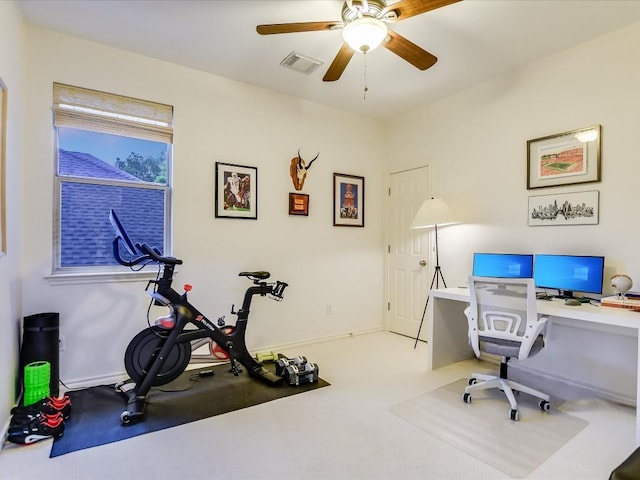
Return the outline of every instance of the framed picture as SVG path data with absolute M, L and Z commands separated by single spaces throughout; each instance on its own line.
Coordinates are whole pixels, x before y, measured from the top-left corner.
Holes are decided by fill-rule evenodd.
M 215 173 L 215 216 L 219 218 L 257 219 L 257 168 L 220 162 L 216 162 Z
M 6 173 L 5 161 L 6 149 L 6 125 L 7 103 L 7 88 L 0 78 L 0 256 L 6 254 L 6 181 L 5 177 Z
M 338 173 L 334 173 L 333 197 L 334 197 L 334 215 L 333 226 L 339 226 L 364 227 L 364 186 L 364 177 L 350 175 Z
M 599 220 L 599 191 L 586 191 L 582 192 L 578 192 L 531 196 L 529 197 L 528 206 L 528 226 L 575 225 L 591 225 L 598 224 Z
M 593 126 L 527 141 L 527 188 L 530 189 L 586 183 L 599 182 L 601 178 L 601 125 Z
M 289 215 L 299 215 L 308 216 L 309 210 L 309 195 L 305 194 L 295 193 L 289 193 Z

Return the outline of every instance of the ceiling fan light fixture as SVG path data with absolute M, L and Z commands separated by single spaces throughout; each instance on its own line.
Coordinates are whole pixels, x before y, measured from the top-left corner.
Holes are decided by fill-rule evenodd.
M 380 20 L 372 17 L 362 17 L 348 23 L 343 30 L 343 39 L 353 50 L 365 53 L 372 51 L 380 45 L 387 35 L 388 31 L 386 24 Z

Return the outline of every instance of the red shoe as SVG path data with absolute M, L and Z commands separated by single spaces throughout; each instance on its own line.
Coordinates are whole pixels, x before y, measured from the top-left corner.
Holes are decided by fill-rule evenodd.
M 65 425 L 61 413 L 51 418 L 45 415 L 30 419 L 21 424 L 14 425 L 10 425 L 7 436 L 7 441 L 18 444 L 31 444 L 41 440 L 53 437 L 59 437 L 63 435 Z
M 45 421 L 49 423 L 56 423 L 60 419 L 64 420 L 64 418 L 60 412 L 56 412 L 55 414 L 51 414 L 39 412 L 35 414 L 29 414 L 24 412 L 22 413 L 17 413 L 12 416 L 10 423 L 10 427 L 20 426 L 30 421 L 35 419 Z
M 53 415 L 60 412 L 66 420 L 69 418 L 71 411 L 71 404 L 69 396 L 65 395 L 62 397 L 47 397 L 33 404 L 26 406 L 21 406 L 15 407 L 11 410 L 11 414 L 15 416 L 21 416 L 36 417 L 39 413 L 43 413 Z

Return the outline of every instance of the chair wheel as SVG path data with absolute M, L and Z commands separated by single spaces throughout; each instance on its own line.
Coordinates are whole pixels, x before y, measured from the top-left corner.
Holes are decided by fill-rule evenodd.
M 519 411 L 516 409 L 511 409 L 510 412 L 510 419 L 514 421 L 519 421 Z
M 547 400 L 543 400 L 539 402 L 539 406 L 541 410 L 546 412 L 550 411 L 550 402 L 546 401 Z
M 468 393 L 464 393 L 463 395 L 463 399 L 464 403 L 470 404 L 472 400 L 471 395 Z
M 468 381 L 468 385 L 473 385 L 477 383 L 477 379 L 475 378 L 470 378 Z

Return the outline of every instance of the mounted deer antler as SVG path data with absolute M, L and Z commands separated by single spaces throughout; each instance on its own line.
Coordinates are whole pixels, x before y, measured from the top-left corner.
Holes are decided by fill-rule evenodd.
M 300 155 L 300 150 L 299 148 L 297 157 L 292 158 L 290 164 L 290 175 L 293 182 L 294 188 L 299 191 L 303 188 L 307 173 L 307 172 L 315 160 L 319 157 L 319 153 L 310 161 L 308 165 L 307 165 Z

